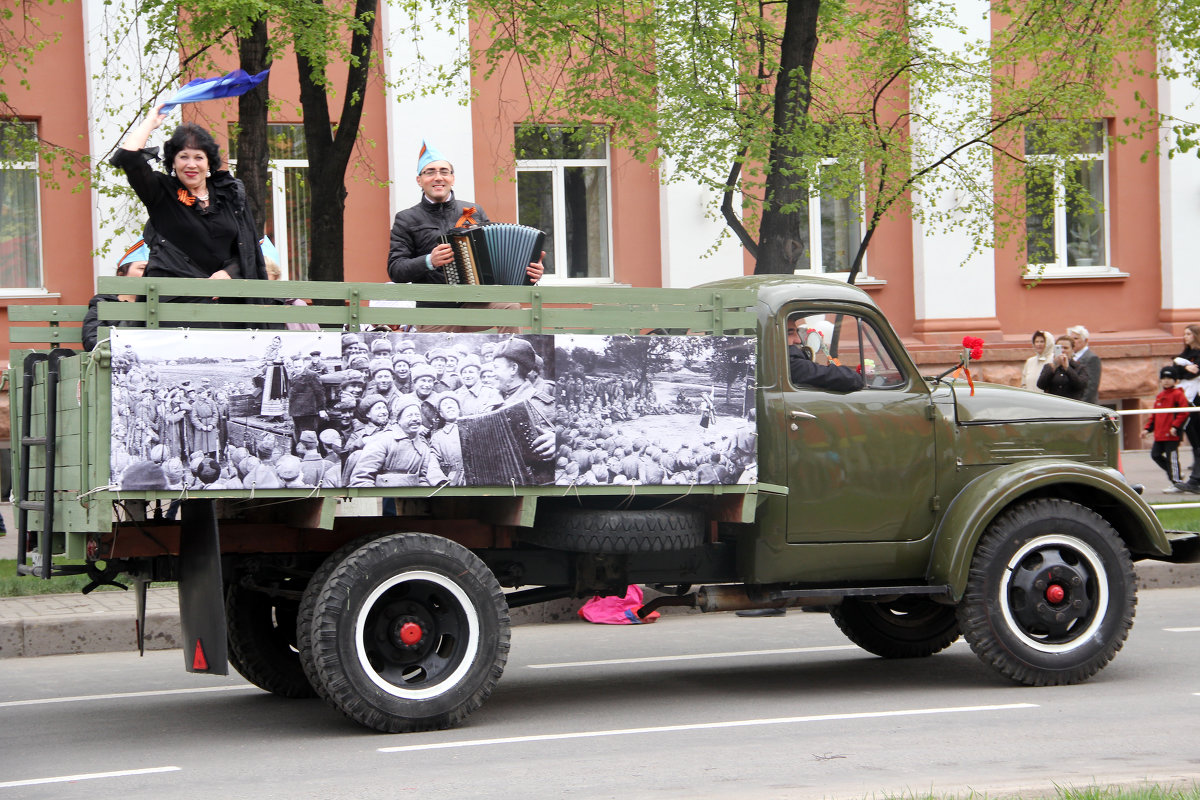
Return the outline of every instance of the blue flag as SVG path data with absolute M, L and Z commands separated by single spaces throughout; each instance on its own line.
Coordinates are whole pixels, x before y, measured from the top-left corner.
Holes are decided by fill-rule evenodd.
M 169 99 L 164 104 L 161 111 L 165 114 L 170 112 L 175 106 L 183 103 L 239 96 L 249 91 L 263 81 L 269 72 L 269 68 L 253 76 L 239 69 L 220 77 L 210 78 L 199 78 L 191 81 L 182 87 Z

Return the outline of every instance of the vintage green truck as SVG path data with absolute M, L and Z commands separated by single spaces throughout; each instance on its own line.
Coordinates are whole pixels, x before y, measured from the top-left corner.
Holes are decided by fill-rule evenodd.
M 704 442 L 703 457 L 726 463 L 737 450 L 754 454 L 734 480 L 702 481 L 673 461 L 665 471 L 687 481 L 612 479 L 478 485 L 345 482 L 338 486 L 253 484 L 183 488 L 119 482 L 114 466 L 161 436 L 163 426 L 138 427 L 114 396 L 132 393 L 118 379 L 130 365 L 105 338 L 93 352 L 77 353 L 83 309 L 43 306 L 11 308 L 12 341 L 39 348 L 13 352 L 10 373 L 21 574 L 44 577 L 86 571 L 96 585 L 131 581 L 144 619 L 145 587 L 152 581 L 178 581 L 187 670 L 226 674 L 227 662 L 254 684 L 288 698 L 319 694 L 349 718 L 383 732 L 429 730 L 458 724 L 486 700 L 504 670 L 510 643 L 510 607 L 623 592 L 629 583 L 659 589 L 639 615 L 670 604 L 714 611 L 796 606 L 825 607 L 852 642 L 886 659 L 929 656 L 964 636 L 986 666 L 1027 686 L 1086 681 L 1114 657 L 1130 632 L 1136 604 L 1135 560 L 1196 560 L 1195 535 L 1168 532 L 1118 470 L 1119 418 L 1105 408 L 1007 387 L 922 375 L 876 305 L 858 288 L 820 279 L 760 275 L 687 289 L 397 286 L 299 283 L 273 285 L 314 301 L 308 308 L 271 304 L 256 281 L 220 281 L 223 303 L 166 303 L 160 297 L 211 296 L 213 281 L 101 278 L 101 292 L 136 293 L 141 302 L 100 304 L 101 317 L 150 339 L 218 323 L 247 327 L 313 322 L 336 338 L 374 326 L 442 323 L 520 327 L 523 336 L 599 336 L 611 341 L 673 334 L 749 343 L 753 368 L 747 393 L 728 385 L 712 414 L 730 426 L 719 441 L 656 388 L 642 387 L 640 402 L 617 400 L 624 417 L 652 414 Z M 861 388 L 837 392 L 791 382 L 787 328 L 799 318 L 824 320 L 817 347 L 861 377 Z M 620 416 L 571 394 L 603 382 L 560 377 L 556 475 L 575 475 L 567 434 L 578 434 L 577 411 Z M 519 301 L 522 310 L 396 308 L 394 300 Z M 214 371 L 238 353 L 236 346 L 202 360 Z M 675 360 L 652 376 L 671 391 Z M 378 514 L 379 497 L 393 498 L 396 516 Z M 165 511 L 177 501 L 179 521 Z

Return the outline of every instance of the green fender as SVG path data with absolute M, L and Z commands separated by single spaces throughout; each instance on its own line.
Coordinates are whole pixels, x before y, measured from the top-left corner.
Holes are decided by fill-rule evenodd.
M 1075 462 L 1054 460 L 1031 463 L 1027 461 L 998 467 L 983 474 L 965 486 L 951 503 L 937 528 L 928 571 L 930 583 L 952 586 L 954 600 L 960 599 L 965 589 L 971 558 L 986 527 L 1009 506 L 1027 496 L 1036 498 L 1061 497 L 1091 508 L 1108 520 L 1134 553 L 1169 556 L 1171 548 L 1163 527 L 1147 503 L 1115 472 Z

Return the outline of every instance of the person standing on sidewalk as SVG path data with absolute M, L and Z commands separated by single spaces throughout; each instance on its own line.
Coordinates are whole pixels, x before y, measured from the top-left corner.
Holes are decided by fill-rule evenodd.
M 1176 485 L 1181 479 L 1178 451 L 1183 429 L 1188 418 L 1188 413 L 1183 411 L 1175 413 L 1158 413 L 1150 415 L 1144 430 L 1144 435 L 1153 435 L 1154 440 L 1151 451 L 1151 459 L 1166 472 L 1171 485 L 1164 492 L 1175 493 L 1181 491 Z M 1176 386 L 1177 370 L 1175 366 L 1164 366 L 1159 373 L 1161 390 L 1155 398 L 1154 409 L 1182 408 L 1188 405 L 1184 392 Z
M 1086 371 L 1086 384 L 1081 398 L 1077 398 L 1093 404 L 1098 403 L 1098 393 L 1101 380 L 1102 362 L 1098 355 L 1090 350 L 1089 341 L 1089 331 L 1083 325 L 1076 325 L 1067 329 L 1067 333 L 1071 340 L 1074 350 L 1074 358 Z
M 1178 385 L 1186 397 L 1188 406 L 1195 406 L 1200 392 L 1200 324 L 1193 324 L 1185 327 L 1183 334 L 1183 350 L 1173 361 L 1179 378 Z M 1191 412 L 1183 430 L 1192 449 L 1193 460 L 1188 480 L 1175 483 L 1174 488 L 1194 493 L 1200 493 L 1200 412 Z

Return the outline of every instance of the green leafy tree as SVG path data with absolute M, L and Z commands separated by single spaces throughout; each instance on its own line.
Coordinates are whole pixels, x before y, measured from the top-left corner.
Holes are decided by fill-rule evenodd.
M 851 280 L 860 269 L 866 248 L 884 218 L 901 213 L 940 229 L 966 229 L 978 248 L 997 245 L 1024 225 L 1024 160 L 1020 131 L 1027 120 L 1052 121 L 1064 143 L 1086 122 L 1111 110 L 1110 91 L 1137 72 L 1132 55 L 1150 48 L 1155 5 L 1147 0 L 992 0 L 989 10 L 998 23 L 979 36 L 951 1 L 831 0 L 662 0 L 626 3 L 584 0 L 478 0 L 470 5 L 482 23 L 475 67 L 495 74 L 518 69 L 536 122 L 581 119 L 608 124 L 613 143 L 664 166 L 666 180 L 691 180 L 717 191 L 728 228 L 756 260 L 756 273 L 790 273 L 807 246 L 807 202 L 820 195 L 847 200 L 863 219 L 863 237 L 853 258 Z M 740 194 L 743 214 L 737 214 L 734 194 Z

